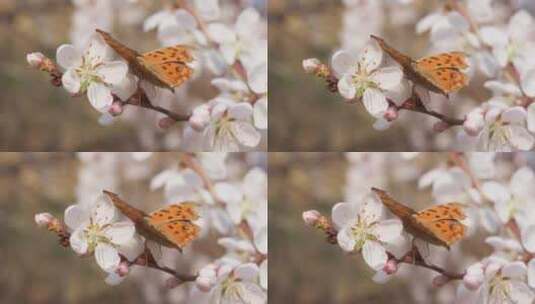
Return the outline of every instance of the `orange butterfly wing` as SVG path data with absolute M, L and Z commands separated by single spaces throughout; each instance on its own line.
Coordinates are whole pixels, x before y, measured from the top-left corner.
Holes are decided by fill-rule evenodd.
M 171 243 L 181 249 L 187 245 L 198 236 L 200 229 L 193 221 L 198 219 L 199 217 L 193 204 L 189 203 L 183 203 L 176 205 L 171 205 L 160 209 L 153 212 L 146 218 L 149 225 L 159 232 Z
M 384 40 L 376 36 L 370 35 L 379 45 L 384 52 L 401 65 L 407 78 L 431 91 L 447 96 L 450 93 L 460 89 L 468 84 L 468 78 L 461 70 L 468 67 L 465 53 L 459 52 L 453 52 L 440 54 L 423 58 L 416 61 L 387 44 Z
M 468 77 L 461 70 L 468 68 L 468 66 L 465 54 L 461 52 L 452 52 L 450 53 L 445 53 L 423 58 L 413 63 L 414 69 L 434 85 L 439 88 L 447 94 L 456 91 L 460 89 L 468 84 Z
M 142 56 L 138 57 L 139 62 L 147 69 L 151 71 L 154 76 L 167 87 L 172 88 L 179 86 L 191 77 L 192 73 L 192 69 L 187 64 L 194 60 L 188 47 L 178 45 L 176 46 L 163 48 L 142 54 Z
M 412 235 L 425 241 L 436 245 L 443 246 L 449 249 L 449 246 L 463 237 L 467 228 L 459 221 L 466 218 L 462 204 L 456 203 L 450 203 L 431 207 L 418 212 L 400 203 L 391 197 L 385 191 L 375 188 L 371 189 L 378 195 L 382 202 L 388 209 L 402 220 L 405 229 Z

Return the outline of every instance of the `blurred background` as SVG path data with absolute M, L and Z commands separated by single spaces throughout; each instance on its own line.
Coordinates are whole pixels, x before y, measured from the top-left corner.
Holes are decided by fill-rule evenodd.
M 2 269 L 0 273 L 0 303 L 56 304 L 95 303 L 184 303 L 191 284 L 171 289 L 165 288 L 165 281 L 169 276 L 161 272 L 140 267 L 132 267 L 129 275 L 119 286 L 109 286 L 104 281 L 106 274 L 97 266 L 94 256 L 79 258 L 71 249 L 60 246 L 56 235 L 36 225 L 34 218 L 35 213 L 49 212 L 61 220 L 66 207 L 77 202 L 78 195 L 87 195 L 105 187 L 118 193 L 130 203 L 148 212 L 163 206 L 163 191 L 150 191 L 149 186 L 153 174 L 169 168 L 169 164 L 179 161 L 178 153 L 158 153 L 143 161 L 133 159 L 129 153 L 109 154 L 100 159 L 103 169 L 94 164 L 87 166 L 81 158 L 74 153 L 0 153 L 0 254 Z M 174 265 L 181 273 L 192 273 L 205 262 L 221 255 L 223 251 L 212 233 L 192 243 L 179 258 L 176 251 L 168 252 L 177 256 L 176 260 L 166 260 L 168 266 Z M 243 155 L 233 159 L 239 161 Z
M 434 288 L 431 283 L 435 273 L 426 269 L 403 264 L 396 276 L 384 285 L 373 282 L 372 278 L 375 273 L 363 260 L 361 254 L 349 255 L 343 252 L 339 246 L 327 243 L 323 233 L 304 224 L 302 217 L 302 211 L 316 209 L 330 220 L 332 207 L 338 202 L 359 200 L 358 196 L 372 186 L 381 187 L 389 192 L 393 197 L 418 211 L 435 203 L 429 188 L 418 190 L 418 179 L 431 169 L 444 167 L 448 161 L 449 153 L 422 153 L 414 158 L 398 153 L 357 153 L 350 156 L 342 153 L 269 153 L 269 246 L 270 264 L 269 271 L 269 303 L 453 303 L 458 282 L 450 283 L 441 288 Z M 452 246 L 451 251 L 441 250 L 432 245 L 430 257 L 434 263 L 454 272 L 460 272 L 472 263 L 493 252 L 491 247 L 484 243 L 484 238 L 489 235 L 480 228 L 470 233 L 469 240 L 462 241 Z M 498 175 L 507 182 L 515 167 L 528 163 L 535 169 L 535 154 L 501 154 L 497 167 Z
M 0 100 L 0 133 L 1 151 L 142 151 L 169 150 L 177 147 L 180 142 L 183 124 L 179 123 L 164 131 L 158 128 L 158 119 L 163 115 L 133 106 L 126 107 L 125 112 L 109 126 L 103 126 L 98 122 L 100 115 L 89 103 L 86 95 L 74 98 L 62 88 L 51 86 L 49 74 L 30 68 L 26 60 L 26 54 L 39 51 L 55 61 L 57 47 L 63 44 L 79 44 L 94 32 L 88 29 L 97 26 L 113 33 L 116 38 L 128 46 L 141 52 L 150 51 L 160 46 L 155 31 L 143 32 L 143 23 L 149 16 L 172 4 L 176 0 L 95 0 L 87 1 L 65 0 L 0 0 L 0 89 L 2 93 Z M 200 79 L 190 82 L 178 90 L 177 96 L 181 103 L 160 104 L 177 112 L 182 113 L 200 101 L 205 101 L 217 95 L 217 91 L 205 78 L 210 75 L 200 75 Z M 237 1 L 244 5 L 254 5 L 264 14 L 265 0 Z M 83 9 L 84 5 L 92 8 Z
M 381 36 L 393 46 L 415 58 L 430 54 L 428 33 L 416 34 L 416 23 L 429 14 L 439 11 L 446 1 L 438 0 L 410 0 L 406 1 L 386 0 L 327 1 L 321 0 L 270 0 L 268 5 L 269 21 L 269 77 L 271 98 L 269 136 L 270 151 L 436 151 L 451 147 L 456 135 L 451 129 L 438 135 L 432 131 L 432 125 L 437 120 L 418 113 L 400 112 L 400 118 L 386 131 L 375 131 L 372 126 L 375 120 L 367 112 L 361 103 L 347 104 L 339 94 L 327 92 L 324 81 L 303 71 L 302 60 L 308 58 L 317 58 L 329 65 L 333 53 L 343 47 L 357 54 L 367 41 L 371 33 Z M 489 96 L 486 89 L 481 89 L 482 79 L 472 79 L 470 87 L 463 89 L 454 103 L 445 104 L 444 112 L 460 118 L 469 109 Z M 522 7 L 534 11 L 534 1 L 496 0 L 492 4 L 508 12 L 508 5 Z M 465 96 L 470 96 L 472 104 L 467 102 Z

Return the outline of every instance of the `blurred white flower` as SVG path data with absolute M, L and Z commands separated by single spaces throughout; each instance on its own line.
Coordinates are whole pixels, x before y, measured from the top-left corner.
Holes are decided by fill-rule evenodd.
M 391 90 L 398 90 L 403 76 L 402 72 L 397 66 L 392 66 L 379 68 L 382 62 L 383 55 L 382 52 L 374 42 L 370 42 L 361 52 L 357 60 L 352 54 L 342 50 L 335 53 L 332 58 L 332 67 L 339 78 L 338 89 L 341 95 L 347 99 L 362 99 L 364 105 L 369 113 L 375 117 L 381 117 L 386 111 L 388 107 L 388 102 L 385 93 Z M 395 103 L 405 101 L 392 99 Z
M 478 137 L 478 145 L 481 150 L 485 151 L 508 152 L 516 150 L 530 150 L 535 143 L 535 138 L 528 131 L 526 127 L 527 111 L 521 107 L 516 107 L 508 108 L 503 105 L 497 104 L 492 104 L 485 115 L 485 127 Z
M 385 243 L 392 242 L 400 236 L 402 231 L 402 225 L 400 221 L 396 219 L 386 220 L 381 220 L 383 210 L 381 204 L 375 195 L 370 194 L 361 204 L 355 203 L 339 203 L 334 206 L 332 210 L 332 219 L 335 226 L 338 230 L 337 240 L 339 245 L 346 252 L 361 251 L 364 259 L 369 266 L 375 270 L 379 270 L 384 267 L 387 261 L 387 255 L 384 247 Z

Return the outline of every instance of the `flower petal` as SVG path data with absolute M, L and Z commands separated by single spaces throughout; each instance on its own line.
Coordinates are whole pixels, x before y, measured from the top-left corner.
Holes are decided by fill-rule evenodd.
M 523 90 L 526 94 L 527 95 L 531 97 L 535 97 L 535 69 L 531 69 L 521 75 L 521 86 Z
M 337 77 L 340 77 L 346 74 L 352 74 L 355 64 L 356 66 L 357 59 L 350 53 L 344 50 L 338 50 L 332 57 L 331 62 L 331 66 Z
M 259 270 L 258 266 L 256 264 L 252 263 L 246 263 L 248 264 L 244 264 L 237 266 L 233 273 L 237 276 L 236 277 L 242 280 L 249 281 L 253 281 L 258 276 Z
M 380 241 L 385 242 L 389 242 L 394 240 L 398 238 L 401 234 L 403 226 L 400 220 L 394 219 L 379 221 L 377 225 L 373 226 L 373 233 Z
M 62 79 L 62 84 L 65 89 L 71 94 L 75 94 L 79 92 L 81 87 L 81 80 L 79 76 L 74 69 L 69 69 L 63 74 Z
M 512 279 L 516 279 L 514 278 L 520 279 L 525 275 L 527 270 L 526 266 L 523 262 L 519 261 L 515 261 L 517 262 L 512 262 L 506 265 L 502 268 L 501 273 L 504 277 Z
M 522 242 L 527 251 L 532 252 L 530 253 L 535 253 L 535 224 L 529 226 L 525 229 L 522 232 Z
M 528 129 L 530 132 L 535 133 L 535 103 L 533 103 L 528 107 L 527 114 L 527 123 Z
M 525 127 L 517 125 L 509 125 L 507 128 L 509 132 L 509 140 L 514 147 L 519 150 L 526 151 L 531 150 L 535 143 L 535 139 L 532 134 L 529 133 Z
M 115 211 L 115 207 L 109 202 L 107 196 L 100 194 L 97 198 L 95 202 L 94 208 L 92 211 L 91 217 L 93 221 L 93 223 L 102 227 L 103 226 L 111 223 L 116 215 Z
M 356 243 L 355 239 L 354 239 L 352 234 L 351 227 L 347 226 L 338 231 L 337 238 L 337 242 L 340 247 L 345 251 L 350 252 L 354 251 Z
M 382 89 L 387 90 L 391 90 L 395 88 L 399 85 L 401 81 L 403 76 L 403 72 L 398 67 L 393 66 L 381 68 L 377 70 L 370 75 L 370 80 L 374 82 Z
M 337 229 L 342 229 L 342 228 L 355 222 L 357 217 L 357 207 L 355 203 L 349 203 L 341 202 L 336 204 L 335 204 L 332 210 L 331 216 L 333 223 Z
M 232 133 L 239 143 L 247 147 L 256 147 L 260 142 L 261 138 L 261 134 L 249 123 L 241 121 L 236 121 L 231 123 L 230 128 Z
M 528 270 L 527 271 L 528 279 L 528 283 L 530 287 L 535 288 L 535 259 L 531 259 L 528 264 L 527 266 Z
M 376 89 L 372 88 L 368 88 L 364 93 L 363 98 L 363 103 L 366 109 L 371 115 L 375 117 L 381 117 L 388 108 L 388 103 L 383 93 Z
M 103 232 L 110 241 L 115 244 L 125 244 L 131 240 L 134 236 L 136 230 L 134 226 L 131 222 L 125 222 L 120 222 L 114 223 L 106 228 Z
M 355 98 L 356 94 L 356 88 L 353 83 L 352 81 L 352 77 L 350 74 L 346 74 L 338 81 L 337 86 L 339 92 L 342 96 L 343 97 L 350 100 L 351 99 Z
M 361 52 L 359 56 L 359 62 L 362 68 L 369 74 L 374 70 L 379 67 L 382 62 L 383 55 L 382 51 L 374 40 L 373 42 L 368 43 Z
M 95 256 L 97 263 L 103 270 L 107 272 L 111 272 L 115 270 L 118 266 L 120 262 L 120 258 L 118 253 L 116 249 L 110 245 L 103 243 L 98 243 L 95 249 Z
M 229 117 L 234 119 L 241 120 L 246 120 L 250 118 L 253 113 L 253 108 L 250 103 L 245 102 L 241 102 L 233 105 L 228 108 L 228 113 Z
M 385 250 L 381 244 L 375 241 L 367 240 L 364 245 L 362 249 L 362 254 L 365 261 L 371 268 L 375 270 L 379 270 L 383 268 L 387 261 L 387 255 Z
M 254 124 L 256 128 L 264 130 L 267 129 L 268 125 L 268 107 L 267 98 L 263 97 L 255 103 L 253 112 Z
M 89 220 L 89 213 L 84 209 L 78 205 L 71 205 L 65 210 L 64 215 L 64 219 L 65 223 L 71 230 L 75 230 L 76 229 L 85 223 Z
M 112 62 L 107 62 L 98 67 L 96 71 L 101 78 L 105 83 L 114 84 L 120 84 L 126 76 L 128 71 L 128 67 L 126 63 L 122 61 L 114 61 Z
M 57 48 L 56 59 L 59 65 L 65 69 L 69 69 L 81 66 L 82 64 L 82 55 L 73 45 L 64 44 Z
M 71 235 L 69 241 L 71 248 L 78 254 L 82 255 L 88 252 L 88 244 L 86 236 L 84 229 L 85 229 L 85 226 L 81 226 L 76 229 Z
M 87 92 L 89 101 L 94 108 L 101 112 L 106 112 L 108 108 L 112 105 L 113 101 L 113 97 L 110 90 L 106 85 L 99 83 L 92 82 L 89 86 Z

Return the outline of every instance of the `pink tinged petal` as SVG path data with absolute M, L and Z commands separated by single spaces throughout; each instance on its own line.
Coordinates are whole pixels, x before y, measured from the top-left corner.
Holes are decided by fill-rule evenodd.
M 528 283 L 530 287 L 535 288 L 535 259 L 532 259 L 528 262 L 527 267 L 528 268 L 527 273 L 528 279 Z
M 81 87 L 81 81 L 79 76 L 74 69 L 69 69 L 63 74 L 62 79 L 62 84 L 65 89 L 71 94 L 75 94 L 79 92 Z
M 387 256 L 386 252 L 384 248 L 380 243 L 375 241 L 367 240 L 364 244 L 362 250 L 362 254 L 365 261 L 371 268 L 375 270 L 379 270 L 383 268 L 387 261 Z
M 343 250 L 347 252 L 351 252 L 355 250 L 356 241 L 353 236 L 352 231 L 350 226 L 346 226 L 340 230 L 339 231 L 337 235 L 337 242 L 338 244 Z
M 233 135 L 238 141 L 241 144 L 247 147 L 256 147 L 260 142 L 261 138 L 261 134 L 249 123 L 241 121 L 236 121 L 231 123 L 230 128 Z
M 82 64 L 82 55 L 74 46 L 65 44 L 58 47 L 56 55 L 56 59 L 59 65 L 65 69 L 69 69 L 81 66 Z
M 356 88 L 352 80 L 352 76 L 349 74 L 345 74 L 338 82 L 337 87 L 339 92 L 342 96 L 343 97 L 350 100 L 350 99 L 354 99 L 356 95 Z
M 248 264 L 243 264 L 238 266 L 234 271 L 235 276 L 238 278 L 245 281 L 252 281 L 256 279 L 259 273 L 259 269 L 257 265 L 253 263 L 246 263 Z
M 509 133 L 509 141 L 511 142 L 512 146 L 519 150 L 526 151 L 531 150 L 535 143 L 535 139 L 532 134 L 529 133 L 525 127 L 517 125 L 511 125 L 507 126 Z
M 241 102 L 243 103 L 238 103 L 233 105 L 228 108 L 228 113 L 229 117 L 238 120 L 247 120 L 252 116 L 253 112 L 253 108 L 251 104 L 246 102 Z
M 366 109 L 372 116 L 377 117 L 381 117 L 388 108 L 388 103 L 383 93 L 376 89 L 372 88 L 368 88 L 364 93 L 363 98 L 363 103 Z
M 113 97 L 109 88 L 103 84 L 94 82 L 89 85 L 87 93 L 88 93 L 88 98 L 92 106 L 96 109 L 101 112 L 106 112 L 108 108 L 112 105 L 113 101 Z
M 128 71 L 128 67 L 126 63 L 122 61 L 112 61 L 114 62 L 109 62 L 102 65 L 97 68 L 96 71 L 104 82 L 110 84 L 120 84 L 126 76 Z
M 523 278 L 526 274 L 527 269 L 525 264 L 524 263 L 520 261 L 515 261 L 517 262 L 512 262 L 506 265 L 502 268 L 501 273 L 504 277 L 512 279 L 519 279 Z
M 382 62 L 383 56 L 382 50 L 379 47 L 375 41 L 371 41 L 371 42 L 367 44 L 361 52 L 359 56 L 359 61 L 361 68 L 364 68 L 367 73 L 369 74 L 374 70 L 378 68 Z
M 71 205 L 65 210 L 64 215 L 64 219 L 65 223 L 71 230 L 75 230 L 76 229 L 85 223 L 89 220 L 89 213 L 78 205 Z
M 524 122 L 526 118 L 527 114 L 524 108 L 522 107 L 517 106 L 517 107 L 510 108 L 504 111 L 501 115 L 502 120 L 506 123 L 520 124 Z
M 357 215 L 357 209 L 356 204 L 352 203 L 348 203 L 340 202 L 335 205 L 332 209 L 331 217 L 334 225 L 338 230 L 344 227 L 352 224 L 356 221 Z
M 263 97 L 255 103 L 253 113 L 254 123 L 256 128 L 264 130 L 267 129 L 268 125 L 268 107 L 267 98 Z
M 533 103 L 528 107 L 527 114 L 527 123 L 528 129 L 530 132 L 535 133 L 535 103 Z
M 119 254 L 115 248 L 107 244 L 103 243 L 98 243 L 95 249 L 95 256 L 97 264 L 106 272 L 111 272 L 115 270 L 119 266 L 120 260 Z
M 71 247 L 77 254 L 82 255 L 87 253 L 88 249 L 88 244 L 84 230 L 86 226 L 82 226 L 78 228 L 71 234 L 69 241 Z
M 338 50 L 332 57 L 331 62 L 331 66 L 337 76 L 340 77 L 346 74 L 351 74 L 354 72 L 353 70 L 357 63 L 357 59 L 352 55 L 348 52 L 343 50 Z
M 378 224 L 373 227 L 373 233 L 380 241 L 385 242 L 390 242 L 397 239 L 401 234 L 403 227 L 402 223 L 396 219 L 389 219 L 391 220 L 386 220 L 378 222 Z
M 385 67 L 377 70 L 370 76 L 370 80 L 374 82 L 382 89 L 387 90 L 391 90 L 396 88 L 400 83 L 402 79 L 403 75 L 402 71 L 397 67 Z
M 115 244 L 124 244 L 128 242 L 133 238 L 136 231 L 134 225 L 130 222 L 118 222 L 114 223 L 104 230 L 104 233 L 111 242 Z
M 531 97 L 535 97 L 535 69 L 531 69 L 521 75 L 521 86 L 523 90 L 526 94 L 527 95 Z
M 529 226 L 525 229 L 522 232 L 522 242 L 527 251 L 532 252 L 530 253 L 535 253 L 535 224 Z

